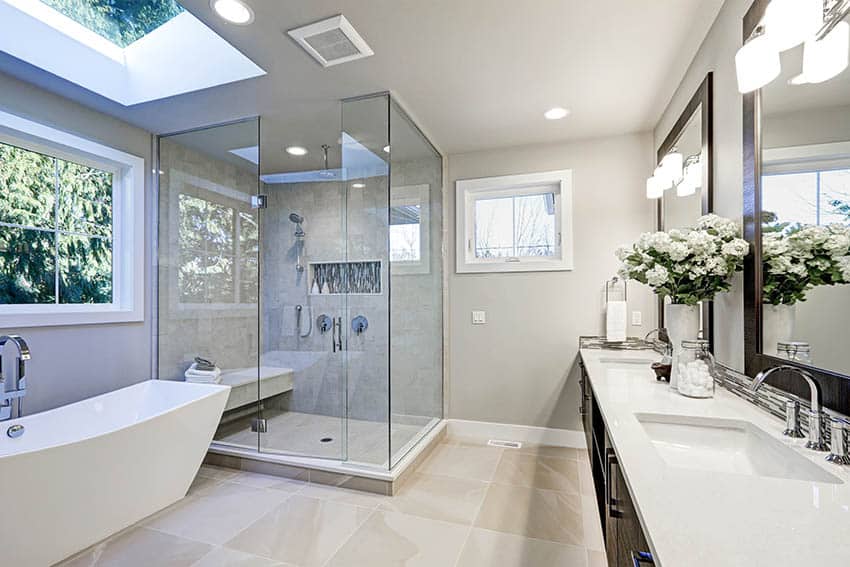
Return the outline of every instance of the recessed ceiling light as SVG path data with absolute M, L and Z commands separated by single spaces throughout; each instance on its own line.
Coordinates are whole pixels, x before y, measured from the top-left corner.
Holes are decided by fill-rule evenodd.
M 306 155 L 309 151 L 305 148 L 300 146 L 289 146 L 284 150 L 289 154 L 295 156 L 302 156 Z
M 390 146 L 388 145 L 386 146 L 384 146 L 383 149 L 384 152 L 389 154 L 390 152 Z
M 365 188 L 365 184 L 363 183 L 357 182 L 359 183 L 354 183 L 352 184 L 352 188 L 360 189 Z
M 241 0 L 210 0 L 210 6 L 219 16 L 228 22 L 239 25 L 247 25 L 253 22 L 254 18 L 253 10 L 245 3 Z
M 544 117 L 549 120 L 558 120 L 563 118 L 569 115 L 570 111 L 564 108 L 560 107 L 555 107 L 550 109 L 544 113 Z

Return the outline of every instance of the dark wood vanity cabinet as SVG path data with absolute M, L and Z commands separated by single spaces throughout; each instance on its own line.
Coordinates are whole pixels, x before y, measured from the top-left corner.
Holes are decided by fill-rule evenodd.
M 616 453 L 607 434 L 606 428 L 584 367 L 580 362 L 581 405 L 580 409 L 587 442 L 597 504 L 605 542 L 609 567 L 643 567 L 653 564 L 646 539 L 630 493 L 618 461 Z

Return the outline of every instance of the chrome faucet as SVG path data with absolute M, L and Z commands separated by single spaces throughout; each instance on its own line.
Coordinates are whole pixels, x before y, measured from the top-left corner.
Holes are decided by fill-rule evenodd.
M 756 392 L 770 375 L 779 371 L 786 371 L 797 374 L 806 381 L 810 389 L 810 410 L 808 414 L 809 424 L 808 441 L 805 446 L 810 449 L 818 451 L 827 451 L 829 446 L 823 441 L 822 430 L 822 423 L 823 417 L 820 404 L 820 386 L 809 372 L 798 367 L 787 365 L 782 365 L 767 369 L 757 374 L 749 386 L 750 391 Z M 799 403 L 790 400 L 786 405 L 786 428 L 783 434 L 790 437 L 802 437 L 799 421 Z
M 651 341 L 652 349 L 660 354 L 668 356 L 672 356 L 673 347 L 668 334 L 667 329 L 663 327 L 659 327 L 648 332 L 644 338 L 644 342 L 648 343 L 650 342 L 649 337 L 654 333 L 658 333 L 658 338 Z
M 25 340 L 17 335 L 2 335 L 0 339 L 0 421 L 23 416 L 23 398 L 26 394 L 26 361 L 31 359 L 30 350 Z M 14 343 L 17 349 L 16 366 L 17 375 L 12 388 L 6 388 L 6 379 L 3 373 L 2 350 L 7 343 Z M 15 399 L 17 402 L 17 416 L 13 412 Z

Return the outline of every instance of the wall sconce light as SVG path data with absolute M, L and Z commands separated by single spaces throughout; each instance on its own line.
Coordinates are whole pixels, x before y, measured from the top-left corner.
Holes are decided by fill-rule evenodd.
M 754 30 L 753 35 L 738 51 L 735 58 L 738 88 L 741 93 L 748 93 L 767 85 L 780 74 L 781 68 L 779 53 L 805 42 L 803 73 L 790 81 L 795 85 L 827 81 L 848 68 L 848 51 L 850 47 L 850 25 L 842 20 L 850 14 L 850 0 L 772 0 L 766 9 L 762 23 Z
M 654 171 L 653 176 L 647 179 L 646 186 L 646 199 L 656 199 L 661 198 L 666 190 L 675 187 L 678 196 L 693 195 L 702 184 L 702 171 L 699 154 L 684 159 L 682 154 L 675 149 L 662 158 L 661 163 Z

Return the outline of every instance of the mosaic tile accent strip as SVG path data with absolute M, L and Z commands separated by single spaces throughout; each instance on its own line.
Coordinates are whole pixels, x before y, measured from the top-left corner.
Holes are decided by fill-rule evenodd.
M 382 266 L 380 261 L 362 261 L 358 262 L 310 263 L 312 279 L 311 288 L 313 294 L 381 294 Z

